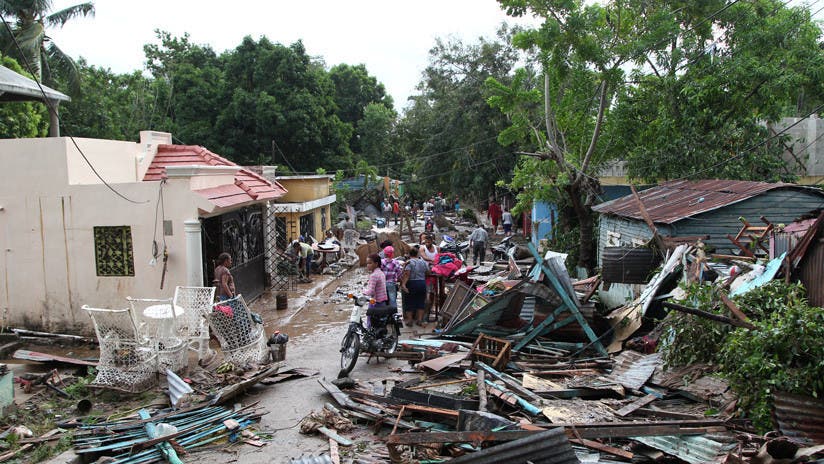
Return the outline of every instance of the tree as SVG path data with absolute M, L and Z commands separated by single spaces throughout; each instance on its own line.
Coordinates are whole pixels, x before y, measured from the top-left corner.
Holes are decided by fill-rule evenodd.
M 483 82 L 490 76 L 507 83 L 519 55 L 509 44 L 510 31 L 503 26 L 495 40 L 481 38 L 468 45 L 457 39 L 444 40 L 438 39 L 430 52 L 429 64 L 418 87 L 420 94 L 413 97 L 398 130 L 401 149 L 409 161 L 404 171 L 408 179 L 414 177 L 408 185 L 416 196 L 431 195 L 433 191 L 449 191 L 476 202 L 484 200 L 495 190 L 496 181 L 510 178 L 514 161 L 511 149 L 500 145 L 495 141 L 496 135 L 507 126 L 506 115 L 486 104 L 488 92 Z
M 59 69 L 69 78 L 70 87 L 76 89 L 78 85 L 78 74 L 74 60 L 63 52 L 46 33 L 46 27 L 61 27 L 74 17 L 94 15 L 94 4 L 90 2 L 74 5 L 55 12 L 51 12 L 52 0 L 1 0 L 0 5 L 0 13 L 6 21 L 15 23 L 10 34 L 6 28 L 0 29 L 0 45 L 2 52 L 15 58 L 22 64 L 28 63 L 30 70 L 39 81 L 52 82 L 51 67 Z M 15 44 L 15 40 L 20 49 Z
M 376 78 L 369 75 L 364 64 L 354 66 L 340 63 L 329 70 L 329 76 L 335 86 L 334 99 L 338 108 L 336 112 L 341 121 L 357 127 L 364 117 L 366 109 L 369 104 L 379 104 L 390 110 L 394 111 L 392 98 L 386 94 L 384 85 L 378 82 Z M 356 153 L 361 153 L 360 139 L 354 136 L 350 141 L 350 148 Z
M 49 121 L 48 110 L 42 102 L 0 102 L 0 138 L 27 138 L 44 136 L 48 133 Z M 0 55 L 0 65 L 27 77 L 31 77 L 14 59 Z
M 222 56 L 226 86 L 226 102 L 216 120 L 217 134 L 233 144 L 226 147 L 225 154 L 240 163 L 259 163 L 264 160 L 282 161 L 295 171 L 314 171 L 319 165 L 331 170 L 352 167 L 352 154 L 348 144 L 353 130 L 351 125 L 340 120 L 334 100 L 334 85 L 323 67 L 313 62 L 300 41 L 287 47 L 262 38 L 257 43 L 247 36 L 236 49 Z
M 772 124 L 784 116 L 806 116 L 823 102 L 824 55 L 819 46 L 822 30 L 811 20 L 809 10 L 803 7 L 789 8 L 777 0 L 759 0 L 723 6 L 722 2 L 713 2 L 716 14 L 701 12 L 707 20 L 699 28 L 691 27 L 701 18 L 684 14 L 675 18 L 680 30 L 668 40 L 669 46 L 650 55 L 650 65 L 633 73 L 633 85 L 625 87 L 619 95 L 613 120 L 608 130 L 614 151 L 625 156 L 630 176 L 649 182 L 682 177 L 707 177 L 773 181 L 794 179 L 793 166 L 781 159 L 784 146 Z
M 79 89 L 71 100 L 60 105 L 61 125 L 66 133 L 73 136 L 117 140 L 137 140 L 140 131 L 152 128 L 151 120 L 154 114 L 161 112 L 165 105 L 155 99 L 155 81 L 138 71 L 127 74 L 117 74 L 107 69 L 88 65 L 82 57 L 77 63 L 77 68 L 81 77 Z
M 394 110 L 378 103 L 368 103 L 365 108 L 362 119 L 357 123 L 356 138 L 359 142 L 362 157 L 368 164 L 384 166 L 397 162 L 397 151 L 394 139 L 394 129 L 396 118 Z
M 623 78 L 622 66 L 643 60 L 649 47 L 664 26 L 640 22 L 638 9 L 644 9 L 643 2 L 613 0 L 602 4 L 585 5 L 582 1 L 558 0 L 498 0 L 509 15 L 520 16 L 530 13 L 544 21 L 541 26 L 515 35 L 513 42 L 518 48 L 535 51 L 536 71 L 519 70 L 511 86 L 489 78 L 487 83 L 494 94 L 488 102 L 509 116 L 512 124 L 500 133 L 499 142 L 505 145 L 527 141 L 534 147 L 533 160 L 522 160 L 518 165 L 514 187 L 523 189 L 518 206 L 536 199 L 555 201 L 568 208 L 566 219 L 578 227 L 578 249 L 568 250 L 577 254 L 577 265 L 592 271 L 595 265 L 594 220 L 589 206 L 601 188 L 596 176 L 599 168 L 607 159 L 605 151 L 599 145 L 601 133 L 612 99 Z M 540 76 L 541 86 L 532 77 L 533 73 Z

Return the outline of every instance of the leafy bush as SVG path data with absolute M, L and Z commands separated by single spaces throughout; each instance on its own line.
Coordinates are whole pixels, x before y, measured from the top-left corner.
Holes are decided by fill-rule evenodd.
M 663 337 L 661 350 L 667 366 L 679 366 L 700 362 L 719 365 L 719 371 L 728 381 L 740 399 L 739 406 L 761 432 L 771 429 L 769 400 L 772 391 L 781 391 L 819 397 L 824 393 L 824 330 L 824 310 L 808 306 L 803 285 L 797 284 L 786 285 L 781 281 L 774 281 L 735 298 L 737 304 L 748 316 L 755 329 L 735 328 L 729 325 L 682 313 L 671 313 L 665 321 L 668 329 Z M 717 314 L 729 316 L 727 309 L 719 301 L 715 286 L 692 284 L 685 288 L 688 296 L 681 304 Z
M 819 308 L 809 306 L 805 298 L 804 288 L 800 284 L 786 285 L 777 280 L 748 293 L 739 300 L 743 310 L 764 311 L 762 319 L 752 319 L 755 330 L 737 329 L 728 335 L 720 354 L 723 365 L 723 373 L 741 400 L 740 407 L 746 412 L 760 431 L 771 430 L 769 403 L 771 391 L 781 391 L 819 397 L 824 393 L 824 335 L 824 312 Z
M 696 363 L 703 363 L 715 365 L 719 363 L 719 351 L 726 337 L 732 330 L 731 326 L 688 314 L 672 311 L 665 320 L 665 328 L 661 350 L 666 367 L 672 367 L 688 365 Z M 717 308 L 718 295 L 715 286 L 694 283 L 684 287 L 688 295 L 686 299 L 677 303 L 712 313 L 721 314 L 721 310 Z

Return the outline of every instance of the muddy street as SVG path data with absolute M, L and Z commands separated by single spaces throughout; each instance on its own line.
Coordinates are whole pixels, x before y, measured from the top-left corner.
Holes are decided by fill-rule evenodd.
M 256 428 L 263 434 L 271 434 L 272 438 L 267 445 L 260 448 L 242 444 L 231 446 L 224 449 L 200 452 L 195 455 L 201 463 L 222 463 L 231 462 L 254 463 L 289 462 L 291 458 L 316 456 L 329 451 L 328 439 L 320 435 L 310 436 L 299 433 L 299 421 L 314 410 L 320 410 L 325 402 L 333 401 L 318 382 L 318 378 L 335 379 L 340 368 L 339 346 L 346 329 L 351 307 L 349 303 L 339 303 L 343 298 L 334 296 L 336 289 L 358 292 L 366 278 L 365 269 L 356 267 L 345 272 L 339 277 L 329 276 L 314 276 L 314 283 L 300 284 L 297 291 L 289 292 L 288 310 L 275 311 L 275 295 L 266 295 L 251 305 L 265 318 L 267 334 L 279 329 L 290 337 L 287 347 L 286 367 L 300 367 L 319 371 L 318 376 L 286 381 L 270 386 L 256 385 L 241 399 L 244 404 L 258 401 L 268 411 Z M 407 362 L 392 359 L 366 364 L 367 358 L 362 356 L 350 376 L 356 380 L 365 380 L 398 376 L 389 369 L 403 367 Z M 404 329 L 402 336 L 413 336 L 423 332 Z

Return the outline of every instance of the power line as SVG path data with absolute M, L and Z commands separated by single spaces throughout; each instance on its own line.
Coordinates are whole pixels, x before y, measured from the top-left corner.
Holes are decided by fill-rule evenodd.
M 40 91 L 43 96 L 44 103 L 52 114 L 54 114 L 58 122 L 58 128 L 60 121 L 60 117 L 56 109 L 50 101 L 40 82 L 21 47 L 9 24 L 3 15 L 0 15 L 0 19 L 3 23 L 9 35 L 22 59 L 26 69 L 32 76 Z M 79 146 L 73 136 L 69 134 L 68 136 L 72 143 L 86 163 L 98 179 L 110 190 L 122 199 L 135 204 L 141 204 L 148 203 L 148 200 L 142 201 L 136 201 L 129 198 L 118 191 L 113 187 L 104 179 L 93 165 Z

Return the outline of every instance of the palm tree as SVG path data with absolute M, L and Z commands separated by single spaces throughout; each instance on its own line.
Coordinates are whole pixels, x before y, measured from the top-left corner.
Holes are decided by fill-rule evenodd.
M 5 24 L 0 25 L 0 51 L 16 59 L 23 66 L 28 63 L 29 71 L 41 81 L 45 78 L 47 82 L 54 82 L 50 66 L 53 67 L 66 77 L 71 88 L 77 88 L 79 76 L 75 62 L 58 47 L 46 33 L 46 27 L 61 27 L 74 17 L 94 15 L 95 11 L 93 2 L 82 3 L 51 13 L 52 0 L 0 0 L 0 13 Z

